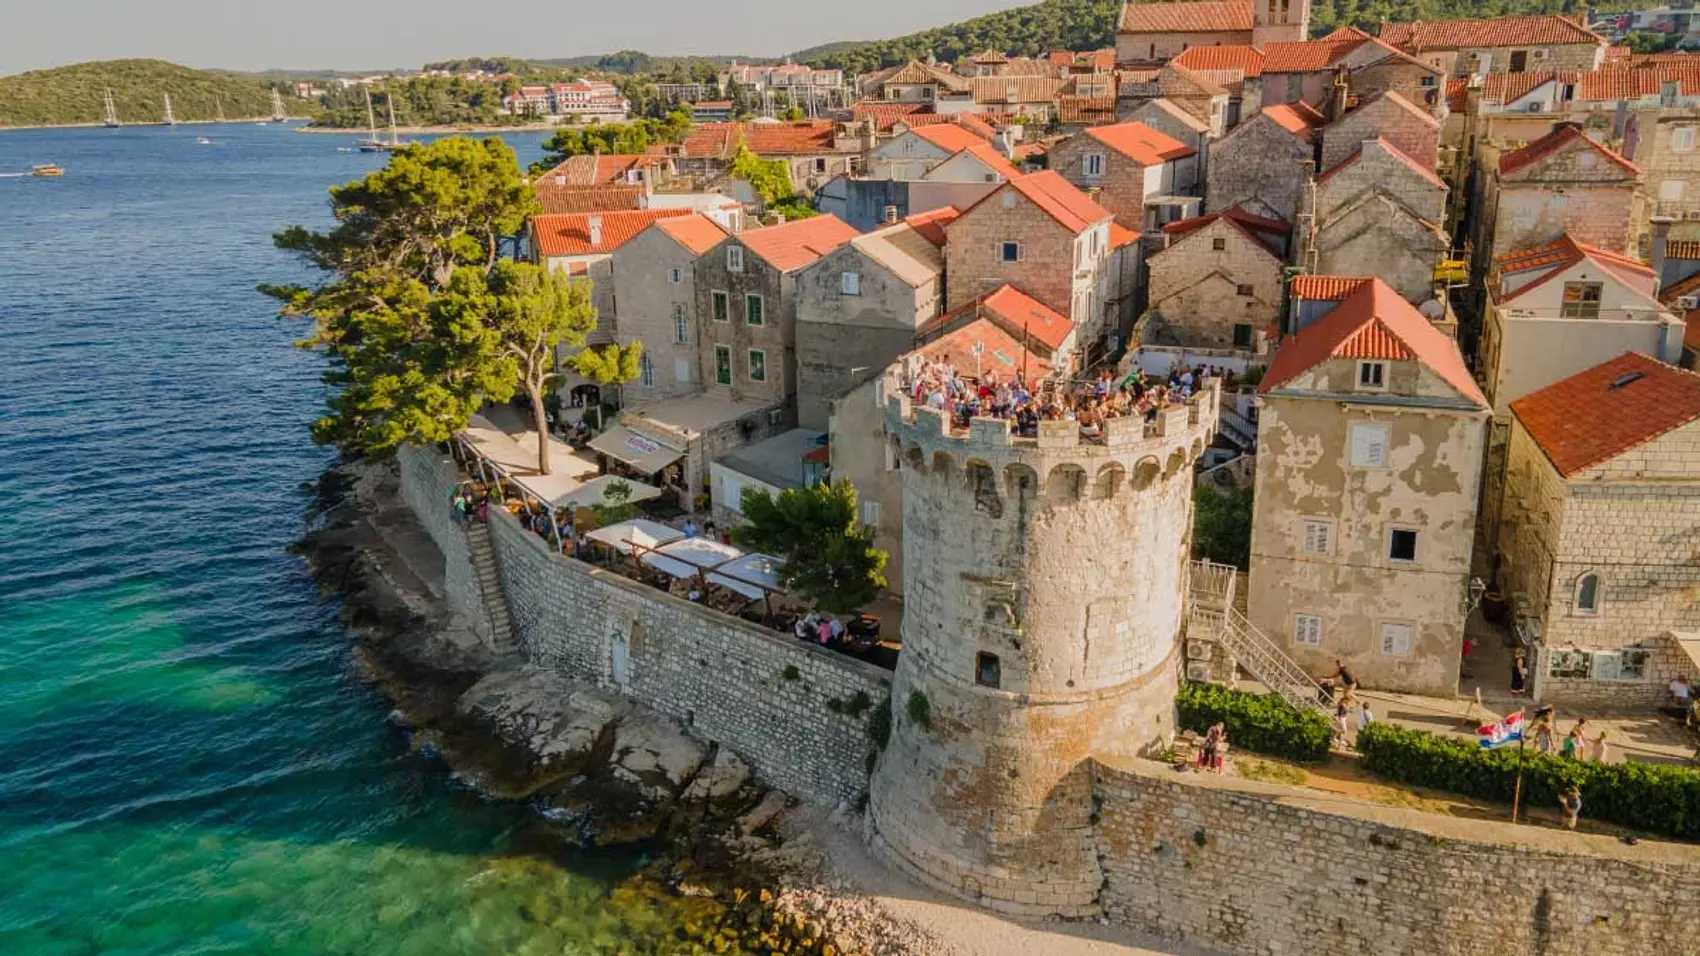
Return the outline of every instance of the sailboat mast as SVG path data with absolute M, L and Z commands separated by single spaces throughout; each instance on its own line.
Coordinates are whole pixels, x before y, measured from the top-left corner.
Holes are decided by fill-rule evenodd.
M 273 113 L 272 118 L 274 121 L 281 122 L 287 119 L 283 109 L 281 98 L 279 91 L 275 88 L 271 91 L 272 101 L 272 109 Z
M 164 102 L 164 125 L 170 126 L 175 125 L 176 121 L 173 114 L 169 93 L 163 94 Z
M 369 88 L 365 88 L 365 93 L 368 116 L 370 136 L 373 141 L 377 141 L 377 136 L 372 101 Z
M 386 92 L 386 101 L 388 109 L 391 138 L 391 146 L 399 145 L 399 141 L 396 124 L 395 115 L 393 107 L 393 92 Z
M 110 128 L 114 128 L 119 126 L 113 92 L 109 88 L 104 91 L 104 125 Z
M 221 123 L 225 122 L 225 118 L 222 109 L 222 105 L 221 98 L 215 96 L 215 108 L 216 122 Z

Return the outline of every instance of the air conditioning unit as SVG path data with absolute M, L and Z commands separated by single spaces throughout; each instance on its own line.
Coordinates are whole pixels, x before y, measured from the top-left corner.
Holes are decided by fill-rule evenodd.
M 1186 676 L 1189 681 L 1200 682 L 1211 682 L 1211 668 L 1209 662 L 1189 661 L 1186 667 Z
M 1197 661 L 1207 661 L 1213 658 L 1213 649 L 1210 644 L 1202 641 L 1193 640 L 1186 643 L 1186 659 Z
M 1700 308 L 1700 295 L 1685 295 L 1676 297 L 1676 308 L 1684 310 L 1692 310 Z
M 1539 113 L 1544 111 L 1544 104 L 1538 101 L 1528 103 L 1526 109 L 1528 113 Z

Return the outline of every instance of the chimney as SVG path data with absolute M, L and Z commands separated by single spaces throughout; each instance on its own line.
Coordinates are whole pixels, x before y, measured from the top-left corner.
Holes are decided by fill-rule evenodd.
M 1664 271 L 1667 255 L 1668 236 L 1675 219 L 1666 215 L 1656 215 L 1651 218 L 1652 237 L 1650 265 L 1655 275 L 1654 295 L 1657 296 L 1658 289 L 1663 286 L 1665 280 Z
M 899 210 L 897 205 L 894 204 L 885 206 L 883 219 L 886 224 L 894 224 L 898 222 L 899 218 Z
M 592 246 L 600 246 L 602 241 L 602 218 L 599 216 L 590 216 L 587 221 L 587 228 L 589 241 Z

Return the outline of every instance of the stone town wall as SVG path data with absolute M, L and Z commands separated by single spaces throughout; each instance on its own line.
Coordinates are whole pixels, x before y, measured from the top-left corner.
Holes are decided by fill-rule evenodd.
M 1178 774 L 1158 764 L 1137 761 L 1096 768 L 1096 794 L 1102 809 L 1096 832 L 1105 878 L 1100 901 L 1111 920 L 1237 954 L 1305 953 L 1309 956 L 1633 956 L 1694 951 L 1700 916 L 1691 903 L 1700 889 L 1700 864 L 1692 848 L 1649 842 L 1628 848 L 1611 839 L 1362 804 L 1238 778 Z
M 889 675 L 879 668 L 670 596 L 618 575 L 550 552 L 538 536 L 526 532 L 504 511 L 491 517 L 492 540 L 518 643 L 531 662 L 623 694 L 682 723 L 693 736 L 724 745 L 746 760 L 763 781 L 800 798 L 825 803 L 856 803 L 867 790 L 868 718 L 889 696 Z M 832 699 L 848 705 L 861 692 L 873 704 L 854 716 L 828 706 Z
M 433 446 L 402 446 L 397 452 L 400 469 L 400 489 L 403 500 L 438 547 L 444 558 L 444 596 L 453 610 L 470 623 L 475 634 L 488 643 L 491 627 L 476 576 L 471 564 L 465 531 L 456 524 L 452 509 L 452 492 L 461 479 L 449 454 Z

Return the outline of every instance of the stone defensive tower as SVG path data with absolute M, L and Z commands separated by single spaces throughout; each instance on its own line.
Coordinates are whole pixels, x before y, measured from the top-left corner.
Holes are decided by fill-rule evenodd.
M 893 683 L 891 736 L 870 784 L 869 833 L 876 851 L 925 882 L 996 910 L 1021 915 L 1093 915 L 1103 877 L 1096 854 L 1090 758 L 1139 755 L 1172 733 L 1190 539 L 1192 465 L 1216 432 L 1218 387 L 1212 382 L 1194 405 L 1166 408 L 1155 422 L 1111 420 L 1101 445 L 1084 443 L 1074 421 L 1041 422 L 1037 439 L 1012 438 L 1003 420 L 977 419 L 953 435 L 943 414 L 893 397 L 887 407 L 887 434 L 903 470 L 905 582 L 904 645 Z

